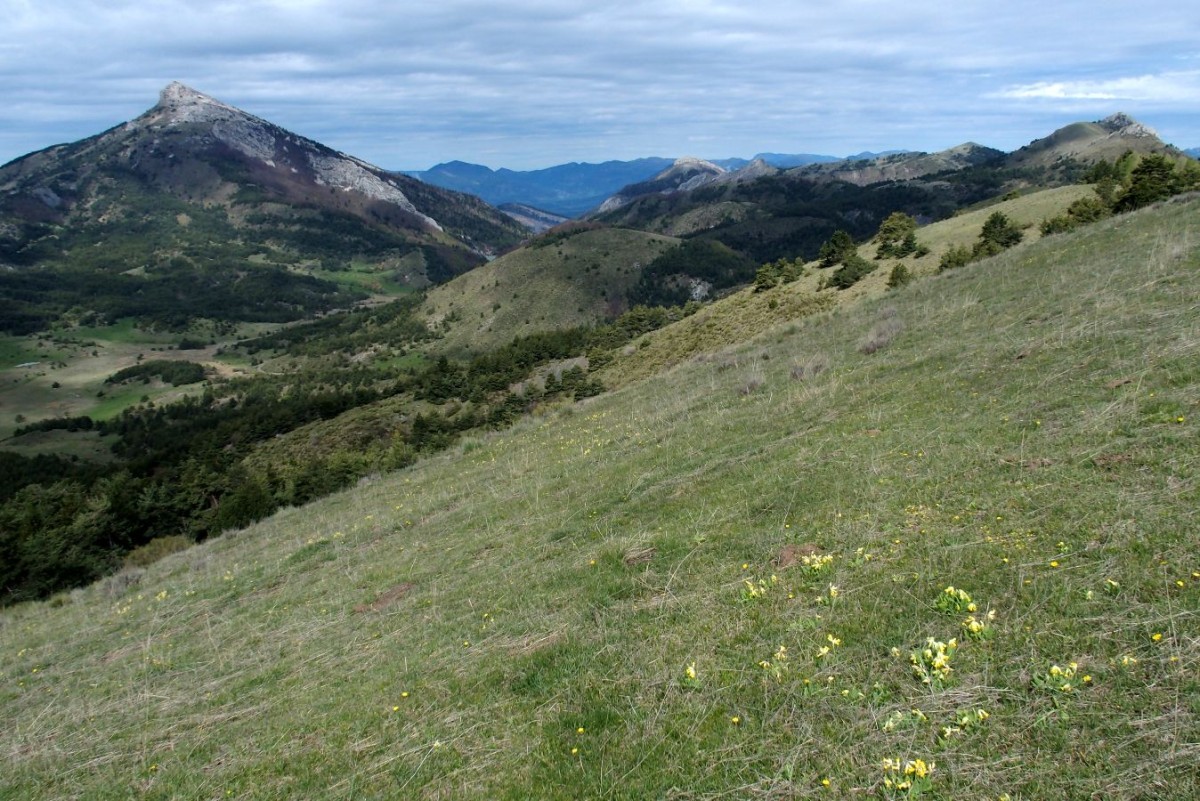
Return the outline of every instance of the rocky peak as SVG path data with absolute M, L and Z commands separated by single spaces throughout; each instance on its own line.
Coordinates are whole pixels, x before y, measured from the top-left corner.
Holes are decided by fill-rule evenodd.
M 691 156 L 685 156 L 677 159 L 672 166 L 667 172 L 693 171 L 698 171 L 711 172 L 716 174 L 725 173 L 724 169 L 718 165 L 700 158 Z
M 1158 138 L 1157 132 L 1126 114 L 1122 112 L 1117 112 L 1101 120 L 1097 124 L 1111 132 L 1111 136 L 1144 137 Z
M 176 81 L 167 85 L 160 93 L 159 101 L 145 116 L 153 117 L 155 122 L 171 124 L 190 122 L 215 122 L 240 117 L 251 116 L 198 91 Z

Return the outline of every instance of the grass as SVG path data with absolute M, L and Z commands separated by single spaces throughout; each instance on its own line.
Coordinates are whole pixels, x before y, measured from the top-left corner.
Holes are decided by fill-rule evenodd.
M 398 269 L 394 266 L 356 262 L 352 264 L 350 269 L 338 271 L 318 270 L 308 270 L 310 274 L 321 279 L 331 281 L 341 286 L 360 290 L 391 299 L 412 293 L 414 289 L 411 284 L 397 278 Z
M 103 383 L 111 375 L 138 362 L 139 357 L 201 361 L 226 373 L 250 368 L 248 363 L 236 364 L 236 358 L 215 356 L 217 346 L 185 350 L 171 349 L 185 338 L 224 343 L 279 327 L 266 324 L 243 324 L 222 335 L 205 326 L 185 333 L 151 331 L 138 327 L 131 318 L 106 326 L 65 329 L 22 337 L 0 336 L 0 439 L 3 447 L 23 452 L 49 452 L 55 443 L 64 445 L 64 454 L 90 452 L 89 443 L 73 443 L 70 437 L 38 439 L 36 443 L 7 440 L 16 428 L 18 415 L 28 423 L 54 417 L 87 415 L 98 420 L 110 419 L 146 397 L 155 402 L 171 401 L 197 388 L 175 388 L 158 383 L 115 386 Z
M 445 336 L 436 347 L 452 351 L 485 351 L 508 343 L 515 336 L 588 324 L 612 318 L 627 308 L 626 293 L 639 279 L 642 266 L 656 258 L 676 239 L 625 229 L 611 228 L 585 231 L 549 246 L 521 248 L 430 290 L 422 309 L 432 323 L 445 325 Z
M 695 315 L 643 337 L 599 374 L 607 385 L 616 386 L 652 375 L 669 366 L 702 356 L 710 358 L 725 345 L 742 342 L 774 326 L 886 295 L 888 276 L 893 265 L 902 261 L 916 278 L 936 275 L 941 255 L 952 247 L 974 244 L 988 215 L 1000 210 L 1024 231 L 1024 247 L 1040 238 L 1039 222 L 1047 217 L 1063 213 L 1073 200 L 1093 192 L 1086 186 L 1070 186 L 1037 192 L 995 204 L 987 209 L 970 212 L 920 228 L 918 238 L 930 251 L 926 256 L 874 261 L 877 244 L 867 242 L 858 247 L 858 254 L 879 267 L 847 290 L 819 289 L 833 269 L 820 269 L 815 261 L 806 265 L 806 274 L 797 281 L 758 293 L 750 286 L 703 308 Z
M 1197 423 L 1200 419 L 1199 201 L 1151 209 L 1028 246 L 830 314 L 808 316 L 577 406 L 561 408 L 401 471 L 65 596 L 0 612 L 0 798 L 44 798 L 760 798 L 899 797 L 906 762 L 935 765 L 915 786 L 929 799 L 1196 798 L 1200 732 Z M 909 657 L 930 638 L 959 640 L 944 677 L 922 684 Z M 863 355 L 862 340 L 884 319 L 904 324 L 884 348 Z M 949 585 L 968 592 L 975 613 L 939 602 Z M 968 639 L 965 618 L 996 612 L 985 637 Z M 825 364 L 796 378 L 794 364 Z

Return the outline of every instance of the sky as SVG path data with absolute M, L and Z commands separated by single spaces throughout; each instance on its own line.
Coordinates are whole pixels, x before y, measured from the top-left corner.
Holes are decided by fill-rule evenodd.
M 0 163 L 53 144 L 75 141 L 136 117 L 155 104 L 160 90 L 174 80 L 344 152 L 390 169 L 423 169 L 455 158 L 496 168 L 534 169 L 562 163 L 657 156 L 748 157 L 764 152 L 838 155 L 894 149 L 934 151 L 970 141 L 1010 151 L 1075 120 L 1095 120 L 1123 110 L 1182 148 L 1200 147 L 1200 15 L 1177 0 L 1033 0 L 929 2 L 858 0 L 715 2 L 700 0 L 436 0 L 135 0 L 0 0 Z

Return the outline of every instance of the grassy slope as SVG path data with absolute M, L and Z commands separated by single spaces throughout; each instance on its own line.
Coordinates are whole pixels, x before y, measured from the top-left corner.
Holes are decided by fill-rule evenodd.
M 1196 798 L 1200 721 L 1200 568 L 1195 549 L 1200 388 L 1200 201 L 1138 213 L 1002 255 L 826 317 L 811 317 L 727 352 L 461 447 L 415 467 L 163 560 L 126 588 L 121 580 L 0 613 L 0 798 L 42 798 L 829 798 L 881 794 L 884 758 L 934 760 L 932 798 Z M 934 607 L 947 585 L 964 588 L 997 617 L 991 640 L 962 644 L 946 686 L 931 688 L 914 679 L 906 655 L 926 638 L 959 636 L 961 619 Z M 835 559 L 819 573 L 771 564 L 785 544 L 813 544 Z M 867 357 L 858 342 L 884 319 L 905 326 L 890 346 Z M 1037 677 L 1076 661 L 1075 692 L 1039 688 Z M 991 717 L 939 743 L 939 729 L 980 708 Z M 820 356 L 830 367 L 814 378 L 792 380 L 789 365 Z M 745 580 L 766 585 L 759 598 L 745 598 Z M 680 681 L 695 661 L 696 688 Z
M 975 210 L 918 229 L 918 241 L 930 249 L 928 256 L 875 261 L 877 244 L 869 242 L 859 246 L 859 255 L 877 265 L 877 269 L 847 290 L 829 289 L 819 292 L 818 287 L 831 271 L 818 268 L 816 261 L 807 265 L 807 275 L 795 282 L 762 293 L 748 287 L 663 330 L 646 335 L 599 374 L 606 385 L 613 386 L 649 376 L 669 366 L 743 340 L 770 327 L 773 321 L 781 322 L 880 296 L 886 292 L 890 270 L 899 261 L 904 263 L 915 278 L 936 275 L 942 254 L 954 246 L 970 246 L 976 241 L 987 217 L 998 210 L 1023 229 L 1025 245 L 1040 238 L 1039 222 L 1063 212 L 1075 199 L 1092 194 L 1091 188 L 1077 185 L 1040 191 Z
M 640 277 L 640 267 L 662 253 L 675 239 L 624 229 L 604 229 L 584 232 L 543 248 L 522 248 L 431 290 L 423 309 L 434 322 L 453 315 L 441 347 L 451 350 L 486 350 L 509 342 L 514 336 L 596 322 L 611 317 L 624 310 L 627 291 Z

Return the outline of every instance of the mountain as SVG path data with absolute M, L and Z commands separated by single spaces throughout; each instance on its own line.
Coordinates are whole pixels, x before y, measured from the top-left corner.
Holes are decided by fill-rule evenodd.
M 175 82 L 163 89 L 158 103 L 138 118 L 80 142 L 47 148 L 0 167 L 0 263 L 9 267 L 0 280 L 9 300 L 0 305 L 0 329 L 19 330 L 42 326 L 74 306 L 107 317 L 156 315 L 169 325 L 194 315 L 241 319 L 283 320 L 346 303 L 355 293 L 307 273 L 321 271 L 327 277 L 360 261 L 394 272 L 398 281 L 414 286 L 444 281 L 477 265 L 526 236 L 516 222 L 476 198 L 435 187 L 402 174 L 391 173 L 303 137 Z M 194 308 L 183 309 L 169 298 L 186 294 Z
M 604 224 L 630 227 L 676 237 L 693 237 L 718 241 L 760 263 L 778 259 L 813 258 L 821 244 L 839 228 L 859 239 L 871 235 L 890 212 L 902 211 L 925 223 L 943 218 L 962 208 L 1009 193 L 1080 182 L 1089 164 L 1104 158 L 1114 160 L 1127 150 L 1142 154 L 1156 152 L 1183 157 L 1182 152 L 1163 144 L 1150 128 L 1120 113 L 1095 123 L 1074 123 L 1011 154 L 971 142 L 934 153 L 902 151 L 865 158 L 815 164 L 781 171 L 759 161 L 738 171 L 722 171 L 718 164 L 690 173 L 698 163 L 685 161 L 649 181 L 623 188 L 589 217 Z
M 671 236 L 718 241 L 760 264 L 782 258 L 814 258 L 820 246 L 839 228 L 860 239 L 872 235 L 889 212 L 902 211 L 926 221 L 941 219 L 965 205 L 993 197 L 1000 189 L 993 176 L 978 176 L 957 182 L 887 181 L 866 186 L 831 177 L 807 174 L 807 168 L 782 172 L 760 162 L 741 173 L 702 171 L 683 180 L 687 171 L 675 176 L 675 185 L 682 187 L 689 181 L 704 182 L 697 189 L 671 189 L 672 182 L 649 183 L 626 188 L 590 217 L 604 224 L 638 229 Z
M 1200 159 L 1200 147 L 1195 148 L 1190 148 L 1183 151 L 1186 154 L 1194 158 Z
M 525 204 L 517 203 L 505 203 L 500 205 L 498 209 L 535 234 L 539 234 L 549 229 L 568 221 L 567 217 Z
M 567 217 L 574 217 L 594 208 L 623 186 L 645 180 L 671 165 L 672 159 L 650 157 L 627 161 L 608 161 L 600 164 L 570 163 L 533 171 L 493 170 L 485 166 L 456 161 L 440 164 L 427 170 L 408 173 L 422 181 L 444 188 L 471 193 L 496 206 L 512 203 L 530 206 Z
M 833 163 L 814 165 L 802 168 L 799 172 L 807 177 L 844 181 L 862 186 L 888 181 L 906 181 L 933 174 L 958 170 L 995 161 L 1005 155 L 1001 151 L 969 142 L 958 146 L 931 154 L 905 151 L 865 158 L 853 158 Z
M 1078 122 L 1062 127 L 1046 137 L 1038 139 L 1008 155 L 1005 160 L 1007 166 L 1019 167 L 1032 166 L 1050 166 L 1066 160 L 1092 164 L 1101 160 L 1114 161 L 1127 151 L 1138 153 L 1161 153 L 1179 156 L 1183 152 L 1164 143 L 1153 129 L 1125 114 L 1119 112 L 1096 122 Z
M 675 163 L 673 159 L 648 157 L 627 161 L 608 161 L 601 163 L 569 163 L 533 171 L 519 171 L 503 168 L 496 170 L 481 165 L 458 161 L 442 163 L 423 171 L 411 171 L 407 174 L 434 185 L 475 195 L 498 207 L 511 204 L 528 206 L 570 218 L 591 211 L 624 187 L 649 180 Z M 729 171 L 739 170 L 760 159 L 774 167 L 786 168 L 815 163 L 838 161 L 837 157 L 813 154 L 791 154 L 761 153 L 751 159 L 737 158 L 715 159 L 709 162 Z
M 641 197 L 667 194 L 675 192 L 685 192 L 712 182 L 720 176 L 728 174 L 727 170 L 711 162 L 693 157 L 684 157 L 676 160 L 668 167 L 647 180 L 623 187 L 620 191 L 607 199 L 596 209 L 595 214 L 605 214 L 628 204 Z
M 709 161 L 727 170 L 738 170 L 744 168 L 754 161 L 760 160 L 772 166 L 784 169 L 812 164 L 840 161 L 839 157 L 826 155 L 812 154 L 786 154 L 765 152 L 756 154 L 752 159 L 738 158 L 713 159 Z

